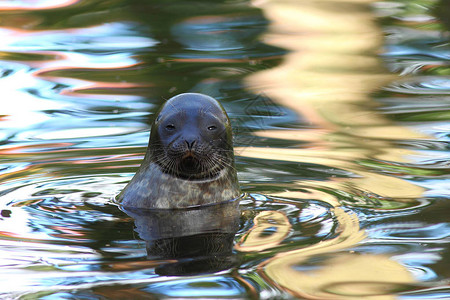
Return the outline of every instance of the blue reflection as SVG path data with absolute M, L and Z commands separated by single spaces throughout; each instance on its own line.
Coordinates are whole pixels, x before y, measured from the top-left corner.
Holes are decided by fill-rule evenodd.
M 231 296 L 239 297 L 244 294 L 246 294 L 245 288 L 235 279 L 231 277 L 217 275 L 219 276 L 213 276 L 200 278 L 178 279 L 178 280 L 154 283 L 143 289 L 151 293 L 155 293 L 170 297 L 217 297 L 233 297 Z

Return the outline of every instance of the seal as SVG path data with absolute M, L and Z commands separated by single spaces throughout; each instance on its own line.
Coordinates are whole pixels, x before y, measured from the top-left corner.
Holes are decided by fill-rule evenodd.
M 218 101 L 211 97 L 202 94 L 192 93 L 186 93 L 175 96 L 164 103 L 152 125 L 148 147 L 142 164 L 137 172 L 121 193 L 117 197 L 117 201 L 124 207 L 168 209 L 198 206 L 222 202 L 239 197 L 240 191 L 234 161 L 231 124 L 225 110 Z

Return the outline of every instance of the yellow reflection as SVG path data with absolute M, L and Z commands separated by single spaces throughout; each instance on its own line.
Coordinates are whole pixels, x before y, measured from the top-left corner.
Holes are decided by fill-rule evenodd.
M 397 76 L 386 71 L 377 55 L 382 49 L 382 33 L 376 24 L 369 5 L 373 1 L 369 0 L 332 1 L 256 0 L 252 4 L 261 8 L 266 16 L 271 22 L 268 32 L 263 38 L 265 43 L 291 50 L 280 66 L 253 74 L 246 79 L 246 84 L 253 92 L 266 94 L 275 101 L 297 112 L 318 129 L 304 130 L 274 130 L 257 133 L 262 137 L 282 138 L 312 142 L 314 148 L 302 149 L 264 149 L 248 148 L 240 151 L 240 155 L 252 157 L 320 164 L 345 170 L 355 174 L 354 178 L 349 178 L 316 183 L 320 186 L 350 191 L 354 187 L 387 197 L 416 198 L 422 195 L 424 189 L 408 182 L 385 174 L 376 174 L 358 165 L 358 161 L 365 159 L 377 159 L 395 162 L 404 162 L 407 156 L 413 154 L 411 150 L 398 149 L 392 141 L 408 139 L 422 139 L 427 137 L 392 122 L 376 111 L 378 104 L 371 99 L 371 93 L 390 83 Z M 304 180 L 298 184 L 305 184 Z
M 243 237 L 239 243 L 235 245 L 235 249 L 243 252 L 258 251 L 262 251 L 273 247 L 279 245 L 290 232 L 291 226 L 287 217 L 282 212 L 276 211 L 263 211 L 254 218 L 254 225 Z M 275 228 L 275 232 L 269 235 L 265 235 L 263 232 L 270 228 Z
M 332 151 L 328 150 L 308 149 L 301 149 L 265 148 L 247 147 L 237 149 L 242 156 L 264 159 L 271 159 L 276 160 L 281 158 L 285 161 L 314 163 L 347 170 L 359 176 L 355 178 L 336 178 L 333 180 L 321 182 L 304 180 L 295 182 L 299 185 L 321 186 L 343 190 L 348 190 L 352 191 L 353 187 L 385 197 L 405 199 L 414 199 L 420 196 L 423 192 L 423 188 L 398 178 L 367 171 L 353 162 L 359 159 L 364 152 L 337 150 Z M 385 156 L 392 159 L 392 155 L 401 154 L 399 155 L 408 154 L 407 150 L 397 150 Z M 292 193 L 281 192 L 283 193 L 272 193 L 272 195 L 283 197 L 293 197 Z M 339 205 L 335 202 L 328 202 L 333 205 Z M 327 201 L 326 197 L 320 200 Z M 400 158 L 396 161 L 403 161 Z
M 264 277 L 298 297 L 309 299 L 347 299 L 351 297 L 361 297 L 377 299 L 394 299 L 390 293 L 395 292 L 401 285 L 410 283 L 414 281 L 410 273 L 403 266 L 383 255 L 359 254 L 342 251 L 362 241 L 366 236 L 365 232 L 360 229 L 359 222 L 356 216 L 351 215 L 339 208 L 334 208 L 334 213 L 338 224 L 337 237 L 307 247 L 278 254 L 261 265 L 260 271 Z M 318 257 L 319 263 L 315 262 L 312 267 L 302 270 L 301 266 L 307 265 L 308 259 Z
M 350 178 L 331 178 L 327 181 L 296 181 L 286 191 L 278 192 L 277 196 L 301 199 L 319 199 L 333 205 L 338 228 L 336 237 L 304 248 L 282 252 L 260 265 L 259 272 L 266 280 L 300 298 L 315 299 L 391 299 L 401 285 L 413 282 L 413 278 L 406 268 L 384 255 L 350 253 L 346 250 L 365 240 L 366 233 L 360 229 L 358 219 L 342 210 L 336 197 L 320 191 L 320 187 L 353 193 L 356 189 L 380 195 L 410 201 L 422 195 L 423 189 L 399 178 L 380 173 L 371 172 L 360 162 L 370 158 L 404 163 L 412 151 L 400 149 L 393 143 L 397 140 L 412 139 L 422 139 L 427 137 L 394 123 L 377 111 L 378 104 L 372 100 L 370 95 L 397 77 L 386 70 L 377 55 L 382 51 L 382 33 L 376 24 L 369 5 L 373 0 L 312 0 L 308 1 L 290 0 L 254 0 L 252 4 L 261 8 L 271 24 L 263 39 L 265 43 L 289 50 L 282 64 L 277 67 L 253 74 L 246 79 L 247 87 L 257 94 L 265 94 L 278 103 L 295 111 L 313 125 L 314 129 L 294 130 L 275 130 L 259 132 L 261 137 L 278 138 L 311 142 L 309 147 L 299 149 L 267 148 L 250 147 L 236 150 L 243 156 L 303 163 L 313 163 L 347 171 L 355 175 Z M 289 228 L 288 224 L 277 223 L 278 241 L 271 240 L 265 246 L 260 237 L 264 226 L 258 229 L 256 225 L 239 246 L 243 252 L 246 246 L 253 251 L 261 251 L 282 242 L 285 237 L 280 233 Z
M 397 299 L 392 293 L 413 282 L 413 278 L 405 268 L 399 264 L 382 255 L 345 253 L 336 253 L 326 258 L 320 264 L 314 265 L 317 269 L 309 271 L 300 272 L 295 269 L 295 265 L 301 264 L 303 256 L 290 253 L 292 255 L 270 262 L 266 267 L 266 272 L 269 277 L 288 289 L 294 295 L 302 299 L 361 299 L 362 296 L 365 299 Z

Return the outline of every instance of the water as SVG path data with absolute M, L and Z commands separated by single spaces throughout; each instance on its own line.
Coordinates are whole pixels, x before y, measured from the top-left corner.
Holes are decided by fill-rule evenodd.
M 449 82 L 448 1 L 323 2 L 231 1 L 115 1 L 4 1 L 0 3 L 0 82 L 3 103 L 0 115 L 0 273 L 2 298 L 41 299 L 199 298 L 286 299 L 297 298 L 342 299 L 368 297 L 375 299 L 439 299 L 450 298 L 449 205 Z M 168 228 L 163 217 L 121 211 L 111 200 L 132 177 L 144 155 L 153 114 L 167 98 L 186 91 L 206 93 L 219 99 L 228 111 L 235 130 L 236 162 L 243 191 L 248 194 L 240 201 L 240 211 L 207 208 L 178 215 L 178 224 L 189 236 L 171 238 L 153 228 Z M 213 215 L 230 211 L 227 224 L 215 225 Z

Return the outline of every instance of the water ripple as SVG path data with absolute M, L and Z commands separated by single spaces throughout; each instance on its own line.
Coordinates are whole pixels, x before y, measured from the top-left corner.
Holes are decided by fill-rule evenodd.
M 416 77 L 408 79 L 403 80 L 395 83 L 385 88 L 388 91 L 399 93 L 410 94 L 436 95 L 446 95 L 450 94 L 450 78 L 434 76 L 416 76 Z
M 0 81 L 5 102 L 0 117 L 0 263 L 3 298 L 142 298 L 193 297 L 274 299 L 297 298 L 402 297 L 436 297 L 449 293 L 446 285 L 449 236 L 448 204 L 449 116 L 448 44 L 441 32 L 445 20 L 425 3 L 388 1 L 374 4 L 386 37 L 383 59 L 394 74 L 388 74 L 378 59 L 380 28 L 375 26 L 367 4 L 324 1 L 316 3 L 263 1 L 186 2 L 40 0 L 36 1 L 5 1 L 0 4 Z M 236 164 L 243 190 L 249 194 L 241 201 L 239 228 L 229 236 L 229 253 L 211 269 L 206 268 L 205 257 L 156 258 L 148 241 L 141 239 L 138 221 L 111 203 L 114 196 L 129 181 L 144 157 L 152 116 L 164 100 L 183 91 L 203 92 L 219 98 L 230 114 L 236 134 Z M 254 75 L 271 73 L 267 80 L 248 81 Z M 197 240 L 189 236 L 181 245 L 196 245 Z M 255 86 L 268 92 L 255 95 Z M 197 272 L 181 272 L 184 265 Z M 378 87 L 391 79 L 390 83 L 379 92 Z

